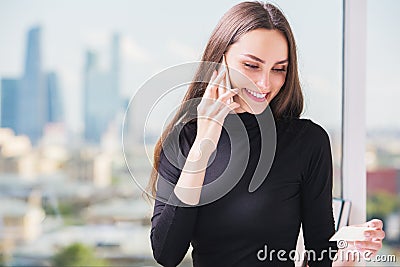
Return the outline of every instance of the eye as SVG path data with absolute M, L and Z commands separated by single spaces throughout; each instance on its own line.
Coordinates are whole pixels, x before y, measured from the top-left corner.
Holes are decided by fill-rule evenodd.
M 286 68 L 273 68 L 272 70 L 276 72 L 286 72 Z
M 243 63 L 243 65 L 247 68 L 253 69 L 257 69 L 258 67 L 259 66 L 247 63 Z

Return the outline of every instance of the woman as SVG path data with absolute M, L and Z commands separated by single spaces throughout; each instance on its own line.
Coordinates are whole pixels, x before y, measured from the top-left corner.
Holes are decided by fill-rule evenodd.
M 177 266 L 192 243 L 194 266 L 294 266 L 288 254 L 295 249 L 300 227 L 302 223 L 306 248 L 322 256 L 324 251 L 336 249 L 336 244 L 328 240 L 334 233 L 334 221 L 332 213 L 332 164 L 329 138 L 326 132 L 312 121 L 299 118 L 303 108 L 303 98 L 298 76 L 295 40 L 286 18 L 274 5 L 255 2 L 243 2 L 231 8 L 222 18 L 211 35 L 202 57 L 202 62 L 187 92 L 180 108 L 158 142 L 154 154 L 154 168 L 149 185 L 156 200 L 152 218 L 151 241 L 155 260 L 165 266 Z M 380 249 L 384 234 L 381 221 L 374 220 L 365 224 L 371 227 L 368 239 L 355 243 L 360 251 L 368 250 L 374 253 Z M 332 259 L 327 256 L 309 260 L 309 266 L 331 266 Z M 226 63 L 228 70 L 210 63 Z

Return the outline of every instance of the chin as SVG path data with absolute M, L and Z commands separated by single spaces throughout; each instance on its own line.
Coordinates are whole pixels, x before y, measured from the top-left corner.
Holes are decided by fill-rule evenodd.
M 259 114 L 263 113 L 268 106 L 268 101 L 266 100 L 263 102 L 258 103 L 253 101 L 254 100 L 249 99 L 245 96 L 242 95 L 240 96 L 241 100 L 241 106 L 242 106 L 244 111 L 253 114 Z
M 254 107 L 252 106 L 251 108 L 247 107 L 245 109 L 248 113 L 255 114 L 259 114 L 263 113 L 268 106 L 268 104 L 264 104 L 266 105 Z

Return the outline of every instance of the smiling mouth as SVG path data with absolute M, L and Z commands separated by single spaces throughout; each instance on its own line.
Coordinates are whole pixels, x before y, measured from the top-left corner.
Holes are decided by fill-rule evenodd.
M 269 93 L 264 93 L 266 94 L 259 93 L 249 90 L 246 88 L 244 88 L 244 90 L 250 98 L 254 100 L 254 101 L 261 102 L 265 101 L 266 99 L 266 95 L 267 97 Z

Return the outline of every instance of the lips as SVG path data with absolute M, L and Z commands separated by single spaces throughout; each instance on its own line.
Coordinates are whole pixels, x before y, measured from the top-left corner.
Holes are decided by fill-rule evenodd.
M 246 88 L 244 88 L 244 92 L 245 91 L 247 96 L 249 96 L 249 98 L 257 102 L 261 102 L 265 101 L 267 97 L 270 94 L 268 93 L 263 94 L 259 93 L 249 90 Z

